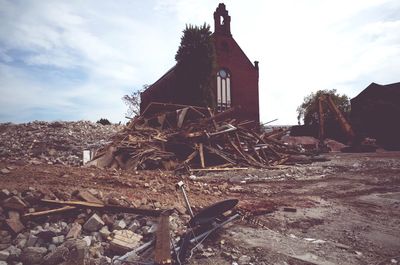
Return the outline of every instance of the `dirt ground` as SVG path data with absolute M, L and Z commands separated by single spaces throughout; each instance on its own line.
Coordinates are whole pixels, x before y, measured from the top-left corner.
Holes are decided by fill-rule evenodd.
M 8 164 L 2 161 L 0 168 L 9 167 L 11 172 L 0 176 L 0 187 L 19 190 L 34 187 L 48 194 L 70 192 L 79 188 L 93 188 L 106 193 L 122 195 L 139 206 L 151 202 L 159 202 L 163 208 L 170 208 L 184 205 L 181 196 L 173 187 L 182 177 L 187 184 L 189 197 L 196 209 L 227 198 L 238 198 L 240 202 L 237 209 L 253 213 L 252 218 L 234 222 L 226 226 L 211 238 L 203 242 L 203 250 L 196 250 L 188 264 L 319 264 L 323 265 L 340 264 L 400 264 L 400 152 L 379 152 L 367 154 L 353 154 L 333 153 L 325 155 L 330 161 L 314 163 L 309 165 L 282 166 L 272 170 L 258 170 L 254 169 L 203 174 L 195 174 L 195 177 L 175 176 L 172 172 L 152 171 L 125 172 L 116 170 L 41 164 L 37 165 L 18 163 Z

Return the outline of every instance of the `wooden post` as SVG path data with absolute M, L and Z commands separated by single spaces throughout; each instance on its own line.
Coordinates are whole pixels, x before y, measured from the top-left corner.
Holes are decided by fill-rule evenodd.
M 210 115 L 210 118 L 213 118 L 214 117 L 214 115 L 209 107 L 207 109 Z M 216 130 L 218 129 L 218 126 L 215 120 L 213 119 L 212 120 L 213 124 Z
M 154 257 L 155 264 L 160 265 L 171 264 L 172 262 L 171 255 L 170 238 L 169 215 L 168 213 L 164 212 L 160 215 L 159 219 L 158 228 L 156 234 L 155 259 Z
M 204 168 L 205 168 L 205 162 L 203 148 L 203 143 L 199 143 L 199 151 L 200 157 L 201 167 Z

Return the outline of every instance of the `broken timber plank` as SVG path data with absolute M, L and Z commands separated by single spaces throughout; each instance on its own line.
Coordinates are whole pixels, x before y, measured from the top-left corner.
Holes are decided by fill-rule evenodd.
M 242 146 L 239 136 L 237 132 L 235 132 L 236 142 L 237 140 L 238 147 L 242 153 L 244 152 Z
M 284 164 L 289 158 L 290 157 L 285 157 L 281 159 L 274 162 L 273 164 L 274 166 Z
M 203 148 L 203 143 L 199 143 L 198 148 L 199 146 L 199 151 L 200 157 L 201 167 L 204 168 L 205 168 L 205 162 Z
M 76 207 L 72 206 L 67 206 L 59 208 L 37 212 L 29 213 L 23 215 L 24 218 L 34 217 L 45 216 L 52 214 L 64 213 L 65 212 L 77 209 Z
M 246 157 L 239 148 L 239 147 L 234 144 L 234 143 L 230 138 L 229 136 L 228 139 L 228 140 L 230 144 L 237 152 L 238 153 L 242 156 L 242 158 L 246 160 L 247 162 L 247 158 Z
M 229 132 L 231 132 L 236 130 L 238 129 L 234 126 L 230 124 L 226 124 L 228 125 L 221 126 L 220 129 L 223 128 L 227 128 L 224 130 L 218 131 L 213 133 L 209 133 L 205 134 L 210 138 L 212 136 L 216 136 L 221 134 L 225 134 Z
M 267 148 L 275 155 L 279 158 L 282 158 L 282 155 L 275 150 L 275 149 L 270 146 Z
M 198 116 L 204 117 L 202 118 L 206 117 L 206 115 L 198 110 L 197 111 L 197 107 L 191 106 L 189 106 L 189 108 L 198 114 L 200 115 Z
M 170 235 L 169 218 L 169 214 L 165 212 L 164 212 L 160 215 L 159 219 L 158 228 L 156 234 L 155 259 L 154 257 L 155 264 L 160 265 L 171 264 L 172 262 L 171 256 Z
M 59 205 L 76 206 L 74 207 L 86 208 L 95 209 L 114 212 L 118 212 L 131 213 L 141 215 L 157 217 L 161 214 L 161 212 L 166 210 L 153 210 L 136 208 L 132 207 L 128 207 L 113 205 L 108 205 L 89 202 L 79 201 L 62 201 L 52 200 L 42 199 L 41 202 L 50 204 Z
M 227 171 L 242 170 L 246 170 L 250 168 L 247 167 L 235 167 L 231 168 L 211 168 L 195 169 L 190 169 L 191 172 L 196 172 L 205 171 L 209 172 L 216 171 Z
M 264 158 L 266 165 L 269 166 L 269 161 L 267 156 L 263 148 L 260 148 L 261 153 Z
M 187 158 L 188 159 L 184 160 L 183 164 L 187 164 L 188 163 L 195 158 L 195 157 L 198 153 L 198 150 L 196 150 L 190 154 Z
M 244 152 L 243 149 L 242 149 L 237 146 L 228 138 L 230 142 L 230 143 L 235 150 L 244 158 L 249 165 L 261 166 L 260 165 L 260 163 L 254 158 L 250 155 Z M 238 143 L 240 143 L 240 141 L 237 133 L 236 136 Z
M 212 120 L 213 124 L 215 129 L 218 130 L 218 126 L 217 122 L 213 119 Z M 211 110 L 212 109 L 208 107 L 207 109 L 209 113 L 211 118 L 214 116 L 214 115 Z
M 217 155 L 226 161 L 233 165 L 237 164 L 236 163 L 236 162 L 227 156 L 224 152 L 210 146 L 205 146 L 205 147 L 208 151 Z
M 178 128 L 181 128 L 183 124 L 185 118 L 188 110 L 190 108 L 186 107 L 188 108 L 185 108 L 177 110 L 177 114 L 178 118 L 177 125 Z
M 203 131 L 199 131 L 197 132 L 193 132 L 184 134 L 184 136 L 188 138 L 192 138 L 202 136 L 206 133 Z
M 103 202 L 87 191 L 79 191 L 77 196 L 83 200 L 89 202 L 97 203 L 99 204 L 103 204 Z
M 214 120 L 216 121 L 230 115 L 237 110 L 235 109 L 237 108 L 233 107 L 229 109 L 228 109 L 213 116 L 208 118 L 206 118 L 200 121 L 203 124 L 205 124 L 212 120 Z
M 265 162 L 258 153 L 256 149 L 254 147 L 252 148 L 254 153 L 256 157 L 259 161 L 259 162 L 264 163 L 265 163 Z

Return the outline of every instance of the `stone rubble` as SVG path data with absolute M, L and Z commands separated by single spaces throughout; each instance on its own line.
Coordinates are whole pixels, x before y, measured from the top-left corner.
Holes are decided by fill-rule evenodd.
M 14 214 L 13 220 L 21 223 L 23 228 L 17 232 L 4 222 L 0 222 L 0 264 L 9 264 L 13 265 L 28 264 L 89 264 L 104 265 L 111 264 L 112 259 L 121 256 L 147 242 L 154 240 L 157 229 L 157 219 L 138 215 L 122 213 L 103 213 L 88 209 L 79 208 L 75 211 L 59 214 L 48 215 L 36 218 L 27 218 L 22 215 L 31 212 L 48 210 L 48 208 L 37 200 L 30 202 L 26 199 L 30 192 L 41 198 L 45 196 L 33 188 L 19 192 L 2 189 L 0 203 L 2 211 L 0 211 L 0 220 L 5 220 L 10 213 Z M 170 216 L 171 230 L 177 239 L 182 234 L 185 228 L 181 219 L 185 216 L 176 211 Z M 100 201 L 106 201 L 106 196 L 92 189 L 92 194 L 96 194 L 96 198 Z M 141 206 L 149 209 L 153 206 L 154 202 L 148 201 L 148 205 Z M 72 192 L 71 199 L 80 200 L 72 195 L 80 192 Z M 18 207 L 8 202 L 18 202 Z
M 4 123 L 0 124 L 0 160 L 28 162 L 32 164 L 62 164 L 78 166 L 83 164 L 83 150 L 93 150 L 105 146 L 109 141 L 112 136 L 123 127 L 119 125 L 103 125 L 88 121 L 66 122 L 51 122 L 35 121 L 30 123 L 20 124 Z M 13 170 L 8 168 L 1 168 L 0 174 L 8 174 Z
M 97 214 L 93 214 L 83 226 L 84 229 L 90 232 L 94 232 L 99 230 L 105 224 Z

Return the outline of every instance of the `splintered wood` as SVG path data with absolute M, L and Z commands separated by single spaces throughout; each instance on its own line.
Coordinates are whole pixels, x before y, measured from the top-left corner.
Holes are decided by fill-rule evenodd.
M 281 132 L 270 134 L 259 134 L 249 128 L 250 122 L 239 122 L 232 117 L 236 110 L 232 108 L 214 115 L 210 109 L 190 106 L 181 106 L 164 104 L 169 111 L 158 111 L 150 116 L 148 112 L 143 115 L 134 119 L 121 131 L 113 137 L 111 144 L 96 152 L 94 159 L 87 164 L 102 167 L 120 168 L 126 170 L 157 169 L 193 171 L 199 169 L 205 170 L 209 169 L 242 168 L 254 167 L 259 168 L 266 168 L 282 164 L 289 160 L 291 154 L 298 154 L 297 150 L 282 143 L 279 139 L 285 132 Z

